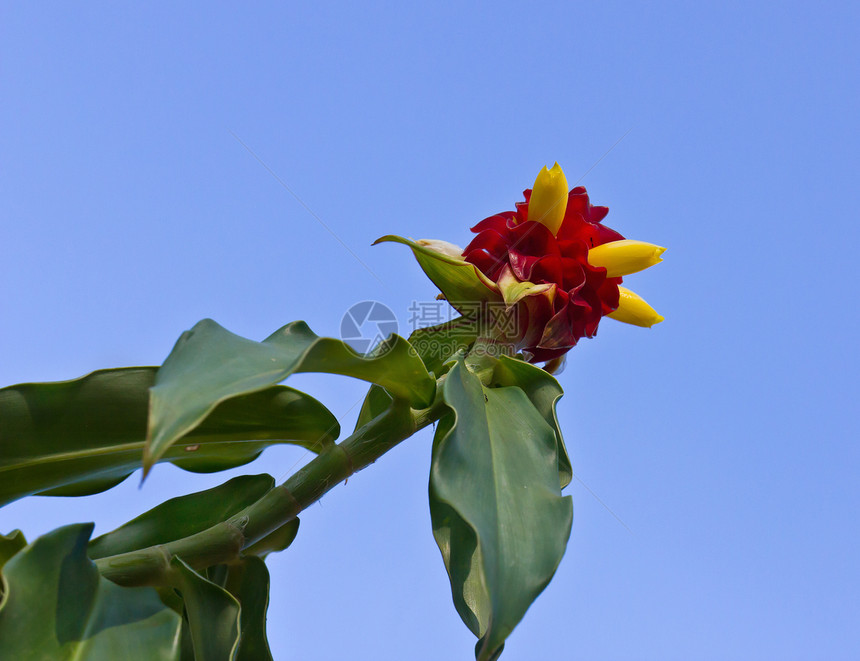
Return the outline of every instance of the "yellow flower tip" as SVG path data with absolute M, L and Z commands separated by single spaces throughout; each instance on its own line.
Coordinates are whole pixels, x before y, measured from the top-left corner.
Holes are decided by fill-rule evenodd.
M 550 170 L 545 166 L 539 173 L 534 184 L 528 206 L 528 220 L 542 223 L 555 235 L 557 234 L 565 214 L 568 197 L 568 184 L 562 168 L 556 162 Z
M 603 244 L 590 249 L 588 253 L 588 261 L 592 266 L 603 267 L 607 269 L 607 277 L 620 277 L 641 271 L 662 261 L 661 255 L 665 252 L 665 248 L 653 244 L 640 241 L 624 239 Z
M 607 315 L 615 320 L 634 325 L 649 328 L 658 323 L 664 321 L 664 317 L 660 315 L 642 298 L 627 288 L 619 286 L 619 305 L 617 310 Z

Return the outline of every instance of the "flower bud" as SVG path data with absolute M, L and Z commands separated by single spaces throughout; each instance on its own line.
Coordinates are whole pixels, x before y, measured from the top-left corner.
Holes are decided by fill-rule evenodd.
M 615 320 L 634 325 L 649 328 L 658 323 L 662 322 L 665 319 L 657 313 L 645 300 L 627 288 L 619 286 L 619 304 L 617 309 L 607 315 Z
M 608 277 L 623 277 L 641 271 L 662 261 L 661 255 L 665 252 L 665 248 L 649 243 L 633 240 L 626 239 L 608 242 L 590 249 L 588 253 L 588 263 L 593 266 L 606 268 Z
M 566 178 L 561 167 L 556 162 L 551 169 L 544 167 L 537 176 L 528 205 L 528 220 L 541 223 L 547 227 L 555 237 L 562 224 L 566 209 L 569 194 Z

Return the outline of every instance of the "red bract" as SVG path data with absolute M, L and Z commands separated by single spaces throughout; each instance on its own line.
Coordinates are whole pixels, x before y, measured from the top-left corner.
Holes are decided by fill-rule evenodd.
M 528 220 L 528 204 L 532 190 L 524 191 L 525 202 L 516 203 L 516 211 L 508 211 L 486 218 L 471 229 L 477 235 L 462 253 L 464 259 L 473 264 L 504 291 L 517 282 L 552 285 L 544 291 L 528 294 L 508 303 L 516 305 L 519 335 L 516 339 L 518 349 L 531 354 L 531 362 L 541 362 L 561 356 L 576 344 L 581 337 L 594 337 L 602 317 L 618 308 L 620 277 L 606 278 L 606 268 L 590 266 L 587 258 L 589 249 L 605 243 L 625 239 L 621 234 L 601 224 L 608 211 L 607 207 L 591 206 L 585 187 L 577 187 L 569 192 L 567 206 L 561 226 L 556 237 L 544 224 Z

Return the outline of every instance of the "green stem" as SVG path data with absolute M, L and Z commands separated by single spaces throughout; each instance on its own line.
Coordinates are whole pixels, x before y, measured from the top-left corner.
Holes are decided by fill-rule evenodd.
M 177 556 L 196 569 L 232 561 L 246 548 L 293 520 L 303 510 L 318 500 L 332 488 L 375 461 L 385 453 L 420 429 L 438 420 L 444 411 L 439 380 L 436 398 L 430 408 L 411 411 L 407 405 L 395 402 L 392 407 L 363 426 L 333 448 L 317 456 L 283 484 L 274 488 L 259 500 L 227 520 L 191 536 L 164 544 L 96 560 L 96 565 L 103 576 L 121 585 L 164 585 L 170 583 L 170 559 Z

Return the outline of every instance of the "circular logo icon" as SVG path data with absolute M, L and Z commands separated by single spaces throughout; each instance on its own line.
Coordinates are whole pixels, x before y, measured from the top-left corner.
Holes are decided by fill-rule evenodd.
M 385 305 L 376 301 L 362 301 L 351 306 L 344 315 L 341 324 L 341 339 L 358 354 L 365 356 L 372 352 L 377 355 L 385 352 L 387 348 L 383 343 L 388 336 L 398 332 L 398 324 L 394 313 Z

